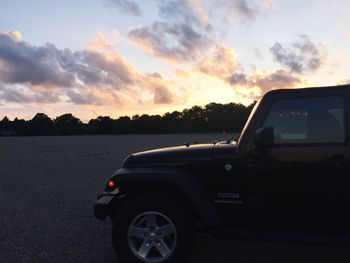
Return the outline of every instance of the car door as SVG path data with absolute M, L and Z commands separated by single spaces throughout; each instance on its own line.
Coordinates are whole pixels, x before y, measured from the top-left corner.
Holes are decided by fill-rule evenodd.
M 271 106 L 262 123 L 262 127 L 274 127 L 274 144 L 267 152 L 265 159 L 268 170 L 264 173 L 268 186 L 266 200 L 271 225 L 277 228 L 299 230 L 338 230 L 346 225 L 345 218 L 349 219 L 347 208 L 349 185 L 349 149 L 347 132 L 346 109 L 346 98 L 340 94 L 327 95 L 307 97 L 298 95 L 284 99 L 278 99 L 272 102 Z

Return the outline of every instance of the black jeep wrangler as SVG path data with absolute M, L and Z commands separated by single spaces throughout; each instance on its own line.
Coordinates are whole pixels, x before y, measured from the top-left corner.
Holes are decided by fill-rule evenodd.
M 320 242 L 327 241 L 346 244 L 350 235 L 350 149 L 349 145 L 350 101 L 350 85 L 332 87 L 275 90 L 267 93 L 255 106 L 238 140 L 221 141 L 208 144 L 195 144 L 154 150 L 132 154 L 126 158 L 121 168 L 115 172 L 108 182 L 103 193 L 98 198 L 94 207 L 94 215 L 99 219 L 105 219 L 108 215 L 113 221 L 112 241 L 118 257 L 124 262 L 181 262 L 193 243 L 195 231 L 206 231 L 218 235 L 247 240 Z

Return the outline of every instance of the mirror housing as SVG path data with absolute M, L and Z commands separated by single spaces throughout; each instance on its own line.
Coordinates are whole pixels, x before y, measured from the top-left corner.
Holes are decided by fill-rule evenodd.
M 258 129 L 257 129 L 254 135 L 254 145 L 260 148 L 268 148 L 273 146 L 274 144 L 274 127 L 263 127 Z

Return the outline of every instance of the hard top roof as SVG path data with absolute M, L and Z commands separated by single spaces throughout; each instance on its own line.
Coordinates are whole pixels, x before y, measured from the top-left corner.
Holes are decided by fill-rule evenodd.
M 284 89 L 280 89 L 272 90 L 266 93 L 265 95 L 283 95 L 299 93 L 308 93 L 308 94 L 312 93 L 316 94 L 320 93 L 335 92 L 342 92 L 350 93 L 350 84 L 345 84 L 347 85 L 326 86 L 322 87 L 310 87 L 302 88 Z

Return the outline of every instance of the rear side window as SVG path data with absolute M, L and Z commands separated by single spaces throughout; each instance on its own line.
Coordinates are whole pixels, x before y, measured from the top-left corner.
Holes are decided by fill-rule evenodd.
M 326 97 L 304 98 L 277 101 L 273 103 L 263 125 L 265 127 L 274 127 L 275 144 L 312 143 L 340 143 L 345 142 L 345 118 L 344 114 L 345 108 L 344 98 L 339 96 L 335 96 L 331 97 Z

